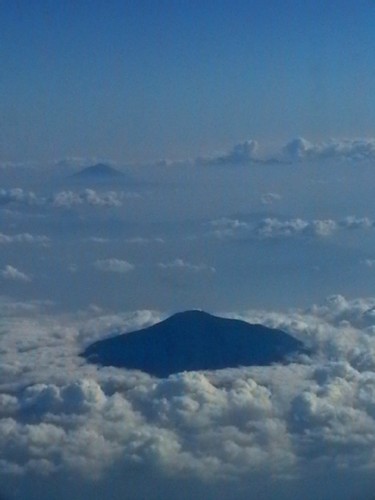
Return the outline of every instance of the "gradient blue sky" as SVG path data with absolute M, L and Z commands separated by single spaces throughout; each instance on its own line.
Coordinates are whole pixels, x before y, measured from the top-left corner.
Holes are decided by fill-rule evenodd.
M 374 82 L 375 78 L 375 2 L 367 0 L 297 1 L 264 0 L 242 1 L 149 1 L 138 1 L 2 0 L 0 4 L 1 62 L 0 87 L 0 161 L 50 160 L 72 155 L 111 158 L 120 162 L 146 161 L 161 157 L 182 158 L 225 150 L 233 144 L 251 137 L 271 144 L 300 135 L 310 138 L 375 136 Z

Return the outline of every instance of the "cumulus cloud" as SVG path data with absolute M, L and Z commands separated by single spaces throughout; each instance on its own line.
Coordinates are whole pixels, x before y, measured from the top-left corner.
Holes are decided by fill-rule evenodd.
M 4 269 L 1 272 L 1 276 L 5 279 L 14 281 L 27 282 L 31 281 L 31 277 L 28 275 L 22 272 L 16 268 L 10 265 L 6 265 Z
M 244 221 L 240 221 L 239 219 L 235 219 L 227 217 L 224 217 L 210 221 L 209 226 L 210 224 L 212 234 L 220 239 L 224 239 L 242 235 L 247 235 L 251 229 L 251 225 Z
M 329 219 L 325 220 L 314 220 L 310 222 L 300 219 L 294 219 L 282 221 L 275 218 L 266 218 L 259 223 L 255 230 L 257 235 L 262 238 L 267 238 L 288 237 L 301 234 L 317 236 L 329 236 L 337 229 L 337 223 L 333 220 Z
M 110 258 L 108 259 L 98 260 L 93 264 L 97 270 L 108 272 L 121 273 L 127 273 L 131 271 L 135 268 L 134 264 L 128 262 L 128 261 L 115 258 Z
M 0 205 L 7 205 L 13 203 L 29 205 L 36 205 L 40 203 L 40 201 L 36 195 L 31 191 L 27 191 L 21 188 L 12 188 L 10 189 L 0 189 Z
M 290 365 L 231 369 L 214 372 L 186 372 L 163 379 L 154 379 L 140 372 L 88 365 L 77 355 L 88 342 L 118 331 L 127 331 L 158 321 L 160 314 L 147 311 L 124 315 L 102 316 L 100 311 L 89 310 L 91 317 L 55 317 L 3 318 L 0 345 L 2 354 L 0 394 L 0 471 L 2 488 L 17 480 L 19 499 L 28 495 L 23 486 L 29 479 L 36 485 L 39 477 L 44 486 L 44 499 L 50 495 L 49 484 L 61 477 L 70 477 L 72 482 L 85 478 L 85 487 L 71 497 L 79 499 L 96 477 L 95 487 L 104 492 L 110 487 L 115 499 L 123 498 L 125 489 L 129 498 L 142 498 L 141 485 L 128 481 L 135 469 L 150 483 L 150 498 L 155 487 L 169 499 L 175 497 L 175 487 L 186 479 L 191 488 L 204 488 L 206 498 L 220 498 L 227 485 L 231 493 L 242 499 L 248 498 L 257 483 L 259 498 L 342 498 L 343 493 L 358 498 L 368 498 L 373 489 L 375 430 L 375 297 L 350 300 L 338 295 L 328 298 L 325 303 L 302 310 L 279 312 L 250 310 L 230 316 L 281 328 L 304 340 L 310 346 L 312 354 Z M 56 494 L 59 499 L 66 495 L 66 484 L 62 483 Z M 355 479 L 363 472 L 367 481 L 359 484 Z M 329 472 L 325 481 L 318 480 L 324 470 Z M 173 483 L 174 487 L 169 490 L 165 485 Z M 220 485 L 218 494 L 213 485 Z
M 198 264 L 193 264 L 184 260 L 180 258 L 177 258 L 169 262 L 163 263 L 158 263 L 158 268 L 165 270 L 172 270 L 192 272 L 196 273 L 199 272 L 207 272 L 214 273 L 216 272 L 215 268 L 202 263 Z
M 86 189 L 81 192 L 66 191 L 62 191 L 54 195 L 52 199 L 52 205 L 56 207 L 69 208 L 79 205 L 85 204 L 93 206 L 114 207 L 119 207 L 122 205 L 123 193 L 119 193 L 112 191 L 104 192 L 100 193 L 92 189 Z
M 347 216 L 347 217 L 340 221 L 339 220 L 339 225 L 342 227 L 349 229 L 366 229 L 374 227 L 374 221 L 367 217 L 366 217 Z
M 370 160 L 375 158 L 375 139 L 370 138 L 350 139 L 333 139 L 329 141 L 312 143 L 302 137 L 298 137 L 287 143 L 283 150 L 284 157 L 293 161 L 331 159 L 340 159 L 353 161 L 364 160 Z
M 210 158 L 201 158 L 197 159 L 197 164 L 212 165 L 225 165 L 244 164 L 260 160 L 257 156 L 258 145 L 257 141 L 253 140 L 247 140 L 236 145 L 227 153 L 220 155 L 214 156 Z
M 269 217 L 262 219 L 257 222 L 249 222 L 237 219 L 223 217 L 223 218 L 210 221 L 211 234 L 221 239 L 232 238 L 245 238 L 276 239 L 294 237 L 329 237 L 339 230 L 366 230 L 374 228 L 374 221 L 367 217 L 363 217 L 349 216 L 341 220 L 325 219 L 307 220 L 299 218 L 287 219 L 281 219 L 274 217 Z
M 13 188 L 11 189 L 0 189 L 0 205 L 16 204 L 26 206 L 51 207 L 68 209 L 80 206 L 105 207 L 121 207 L 125 199 L 130 198 L 140 198 L 139 194 L 134 192 L 112 191 L 100 191 L 88 188 L 81 191 L 64 190 L 56 193 L 50 196 L 44 196 L 36 194 L 31 191 L 27 191 L 21 188 Z

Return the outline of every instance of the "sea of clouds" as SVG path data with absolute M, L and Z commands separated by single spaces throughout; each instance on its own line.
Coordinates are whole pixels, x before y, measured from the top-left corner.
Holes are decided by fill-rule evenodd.
M 221 314 L 282 329 L 305 342 L 313 353 L 287 365 L 230 369 L 213 372 L 185 372 L 162 379 L 153 378 L 141 372 L 90 365 L 78 354 L 92 341 L 117 332 L 129 331 L 152 324 L 166 316 L 153 310 L 107 315 L 94 308 L 76 315 L 52 315 L 49 304 L 32 303 L 24 304 L 2 299 L 0 389 L 0 460 L 1 488 L 4 498 L 82 498 L 89 494 L 104 495 L 111 491 L 110 498 L 175 498 L 177 488 L 182 488 L 181 498 L 190 498 L 192 494 L 203 494 L 209 498 L 248 498 L 255 489 L 258 498 L 345 498 L 370 499 L 374 488 L 375 442 L 375 298 L 347 300 L 342 296 L 331 296 L 322 304 L 307 309 L 278 312 L 255 310 Z

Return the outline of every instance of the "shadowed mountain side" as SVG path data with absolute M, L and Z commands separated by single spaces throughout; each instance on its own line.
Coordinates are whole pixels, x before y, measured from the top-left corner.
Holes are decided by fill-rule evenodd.
M 92 166 L 87 167 L 73 175 L 74 178 L 91 178 L 102 179 L 117 178 L 125 175 L 120 171 L 108 165 L 101 163 L 99 163 Z
M 161 377 L 184 371 L 211 370 L 242 366 L 267 365 L 278 362 L 284 362 L 291 354 L 305 351 L 303 344 L 283 331 L 268 328 L 261 325 L 252 325 L 243 321 L 216 317 L 202 311 L 188 311 L 178 313 L 163 321 L 145 329 L 96 342 L 87 348 L 82 354 L 89 362 L 110 366 L 138 369 L 153 375 Z

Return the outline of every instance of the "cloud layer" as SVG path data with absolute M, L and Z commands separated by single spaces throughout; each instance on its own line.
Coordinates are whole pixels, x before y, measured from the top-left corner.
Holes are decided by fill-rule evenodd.
M 298 236 L 311 237 L 327 237 L 339 230 L 366 230 L 373 229 L 375 225 L 373 220 L 367 217 L 348 216 L 340 220 L 327 219 L 307 220 L 299 218 L 289 219 L 281 219 L 274 217 L 268 217 L 255 222 L 248 222 L 244 220 L 228 218 L 217 219 L 210 222 L 213 234 L 219 238 L 239 238 L 250 237 L 262 239 L 280 239 Z
M 254 485 L 259 484 L 259 498 L 295 498 L 304 494 L 304 498 L 330 498 L 334 484 L 337 489 L 334 498 L 347 498 L 357 492 L 356 498 L 365 498 L 373 484 L 375 429 L 375 298 L 348 300 L 341 296 L 332 296 L 324 304 L 303 310 L 285 312 L 249 311 L 230 315 L 284 329 L 305 341 L 313 351 L 312 358 L 302 357 L 297 364 L 264 368 L 242 368 L 211 372 L 182 373 L 165 379 L 153 379 L 143 373 L 88 365 L 77 355 L 83 346 L 107 332 L 130 330 L 156 322 L 162 315 L 148 311 L 124 315 L 102 316 L 99 311 L 89 321 L 85 315 L 79 321 L 70 317 L 54 318 L 39 314 L 22 319 L 10 316 L 2 322 L 1 348 L 3 355 L 0 392 L 0 472 L 5 490 L 17 481 L 21 499 L 30 478 L 40 483 L 46 499 L 50 482 L 58 482 L 67 475 L 87 493 L 92 486 L 103 492 L 113 487 L 114 498 L 141 498 L 142 485 L 126 479 L 134 468 L 150 481 L 149 498 L 156 498 L 154 488 L 168 498 L 175 498 L 167 484 L 182 485 L 187 477 L 193 491 L 204 491 L 208 498 L 215 498 L 217 486 L 228 488 L 240 498 L 247 498 Z M 315 482 L 323 470 L 330 471 L 326 483 Z M 56 498 L 63 498 L 66 488 L 57 489 Z M 357 481 L 362 473 L 365 479 L 360 487 Z M 310 493 L 305 490 L 306 485 L 314 486 Z

